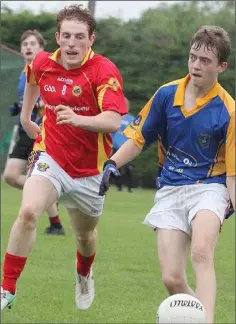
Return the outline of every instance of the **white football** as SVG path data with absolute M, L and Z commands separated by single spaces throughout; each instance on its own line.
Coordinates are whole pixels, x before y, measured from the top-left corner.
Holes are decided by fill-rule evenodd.
M 175 294 L 165 299 L 160 305 L 157 312 L 156 321 L 157 324 L 162 323 L 174 323 L 178 324 L 183 323 L 206 323 L 205 312 L 204 307 L 198 299 L 187 294 Z

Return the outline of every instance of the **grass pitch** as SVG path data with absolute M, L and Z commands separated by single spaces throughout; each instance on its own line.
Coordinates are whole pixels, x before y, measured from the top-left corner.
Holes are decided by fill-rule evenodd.
M 64 208 L 60 205 L 60 216 L 66 231 L 66 237 L 50 237 L 43 234 L 45 228 L 48 224 L 47 216 L 43 215 L 39 223 L 37 241 L 33 251 L 29 258 L 24 271 L 19 281 L 16 302 L 13 308 L 3 312 L 1 322 L 6 323 L 155 323 L 156 310 L 167 294 L 161 281 L 160 269 L 156 258 L 156 239 L 153 231 L 142 224 L 143 219 L 153 204 L 154 191 L 137 189 L 134 193 L 118 192 L 112 187 L 106 199 L 105 210 L 98 227 L 99 239 L 97 254 L 94 265 L 94 271 L 96 295 L 93 305 L 88 311 L 80 311 L 76 310 L 74 299 L 74 289 L 75 275 L 74 271 L 75 257 L 75 244 L 73 234 Z M 215 323 L 235 323 L 235 219 L 233 215 L 224 225 L 216 252 L 216 266 L 218 289 Z M 2 183 L 1 254 L 3 260 L 10 230 L 18 211 L 21 199 L 21 192 Z M 194 278 L 190 264 L 188 270 L 189 281 L 194 288 Z

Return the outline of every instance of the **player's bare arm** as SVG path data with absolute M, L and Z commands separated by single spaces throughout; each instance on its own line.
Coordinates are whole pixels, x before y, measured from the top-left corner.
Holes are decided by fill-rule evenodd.
M 115 162 L 118 169 L 122 167 L 122 166 L 136 158 L 141 152 L 142 151 L 135 143 L 132 139 L 130 139 L 126 141 L 120 148 L 111 158 L 111 160 L 113 160 Z
M 69 106 L 59 105 L 54 109 L 57 114 L 57 125 L 62 125 L 67 124 L 84 129 L 90 131 L 102 133 L 108 133 L 117 131 L 119 129 L 121 121 L 121 116 L 117 112 L 111 111 L 106 111 L 99 114 L 95 116 L 82 116 L 75 114 Z
M 36 138 L 37 135 L 41 133 L 40 127 L 34 122 L 31 121 L 31 117 L 32 111 L 38 98 L 40 94 L 40 90 L 38 85 L 34 84 L 26 84 L 25 87 L 23 103 L 20 119 L 23 127 L 28 135 L 28 136 L 32 138 Z
M 236 186 L 235 180 L 235 176 L 228 176 L 226 180 L 226 184 L 228 189 L 229 195 L 235 212 L 235 184 Z

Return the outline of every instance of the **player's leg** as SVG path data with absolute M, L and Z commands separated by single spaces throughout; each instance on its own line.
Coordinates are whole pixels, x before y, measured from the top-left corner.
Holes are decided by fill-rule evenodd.
M 186 261 L 187 255 L 189 251 L 190 242 L 190 238 L 187 234 L 180 230 L 166 229 L 157 229 L 157 245 L 159 262 L 161 267 L 162 279 L 170 295 L 180 293 L 184 293 L 189 294 L 194 296 L 194 293 L 188 285 L 186 275 Z
M 60 217 L 59 216 L 58 203 L 55 203 L 49 207 L 46 211 L 48 215 L 49 219 L 50 225 L 46 228 L 44 233 L 48 235 L 65 235 L 65 231 L 61 223 Z
M 183 293 L 194 295 L 193 291 L 190 288 L 187 283 L 186 274 L 186 258 L 189 250 L 190 238 L 190 232 L 191 232 L 187 217 L 184 190 L 182 187 L 175 187 L 167 186 L 157 191 L 155 198 L 155 204 L 146 217 L 143 223 L 157 230 L 158 255 L 161 267 L 163 281 L 167 289 L 170 294 Z
M 23 190 L 23 195 L 22 202 L 18 216 L 11 230 L 6 254 L 3 265 L 3 275 L 1 299 L 1 309 L 11 305 L 14 301 L 16 289 L 16 282 L 24 268 L 27 258 L 33 247 L 36 236 L 36 226 L 39 218 L 43 211 L 55 202 L 58 196 L 58 193 L 53 184 L 50 180 L 42 176 L 31 176 L 26 181 Z
M 100 217 L 89 216 L 76 209 L 67 208 L 68 212 L 74 233 L 75 234 L 77 251 L 76 254 L 76 268 L 77 272 L 76 279 L 76 291 L 75 296 L 76 304 L 78 308 L 83 310 L 88 309 L 91 305 L 93 301 L 94 297 L 94 283 L 92 271 L 92 264 L 94 260 L 96 251 L 97 236 L 96 226 Z
M 21 189 L 23 188 L 26 178 L 26 168 L 28 160 L 29 153 L 31 152 L 33 146 L 34 140 L 28 137 L 26 133 L 22 132 L 19 134 L 19 138 L 14 147 L 12 152 L 9 156 L 9 158 L 7 161 L 6 166 L 3 177 L 8 184 L 16 188 Z
M 188 201 L 194 206 L 190 209 L 189 216 L 189 223 L 192 229 L 192 233 L 191 256 L 193 268 L 196 276 L 196 295 L 205 307 L 207 314 L 207 320 L 209 323 L 213 323 L 216 294 L 216 280 L 214 264 L 214 254 L 219 234 L 220 228 L 223 222 L 226 211 L 229 206 L 229 198 L 227 189 L 224 185 L 216 184 L 199 184 L 197 185 L 189 186 L 188 190 L 189 194 Z
M 77 209 L 67 208 L 73 230 L 75 235 L 76 241 L 76 245 L 78 252 L 86 258 L 90 258 L 90 256 L 95 256 L 96 247 L 97 239 L 97 233 L 96 228 L 99 218 L 99 217 L 88 216 Z M 90 267 L 85 269 L 78 266 L 78 272 L 85 276 L 89 273 Z
M 76 239 L 77 256 L 76 267 L 76 295 L 75 293 L 76 304 L 78 308 L 84 310 L 90 307 L 94 298 L 94 283 L 92 269 L 92 265 L 95 257 L 97 240 L 97 233 L 96 228 L 99 218 L 102 213 L 104 204 L 104 197 L 99 196 L 99 187 L 101 182 L 102 174 L 73 180 L 70 184 L 71 188 L 67 187 L 67 192 L 71 192 L 67 196 L 68 199 L 62 199 L 61 202 L 67 207 L 73 229 Z M 67 178 L 67 183 L 70 181 Z
M 18 158 L 9 158 L 6 163 L 5 169 L 3 174 L 3 178 L 6 183 L 18 189 L 22 189 L 24 185 L 26 178 L 26 177 L 25 173 L 27 164 L 27 160 L 23 160 Z
M 60 220 L 58 208 L 57 203 L 55 203 L 48 207 L 46 211 L 49 217 L 49 226 L 45 229 L 44 233 L 48 235 L 65 235 L 65 232 Z M 35 156 L 35 155 L 39 154 L 37 153 L 38 152 L 33 150 L 33 144 L 30 139 L 26 139 L 25 142 L 25 154 L 27 157 L 28 163 L 28 167 L 33 163 Z
M 196 215 L 192 223 L 192 233 L 191 256 L 193 268 L 195 272 L 196 276 L 196 295 L 205 307 L 207 315 L 207 319 L 208 323 L 213 323 L 214 319 L 214 314 L 216 295 L 216 278 L 214 264 L 214 253 L 219 233 L 220 227 L 220 221 L 218 217 L 212 212 L 208 210 L 200 210 Z
M 75 235 L 76 240 L 77 254 L 77 267 L 78 273 L 84 276 L 87 276 L 95 256 L 97 240 L 97 235 L 96 226 L 100 217 L 94 217 L 86 215 L 79 210 L 75 209 L 67 208 L 70 219 L 73 231 Z

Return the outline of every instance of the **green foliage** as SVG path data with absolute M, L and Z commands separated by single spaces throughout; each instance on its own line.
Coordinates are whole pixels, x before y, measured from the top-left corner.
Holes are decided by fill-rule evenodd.
M 108 57 L 117 65 L 123 75 L 125 95 L 131 100 L 131 113 L 136 115 L 159 87 L 163 84 L 187 75 L 187 62 L 190 40 L 194 33 L 203 25 L 215 24 L 225 28 L 228 32 L 232 41 L 232 54 L 229 60 L 229 69 L 219 77 L 220 82 L 233 97 L 235 97 L 235 64 L 234 60 L 235 54 L 235 24 L 234 11 L 235 5 L 234 1 L 187 1 L 168 5 L 162 3 L 156 8 L 146 10 L 140 18 L 125 22 L 116 18 L 101 19 L 97 21 L 96 41 L 93 48 L 97 52 Z M 2 43 L 19 50 L 19 39 L 22 32 L 26 29 L 39 29 L 47 40 L 47 50 L 54 51 L 57 47 L 54 35 L 56 28 L 56 14 L 42 12 L 36 16 L 29 12 L 15 14 L 5 9 L 1 17 L 2 33 Z M 135 161 L 135 174 L 137 178 L 138 184 L 145 186 L 153 186 L 157 168 L 156 148 L 154 144 L 150 149 Z
M 30 29 L 32 30 L 35 29 L 39 30 L 45 38 L 47 45 L 47 49 L 52 52 L 56 47 L 56 43 L 54 39 L 54 35 L 56 31 L 56 16 L 55 14 L 43 12 L 38 15 L 37 16 L 28 11 L 24 11 L 17 14 L 11 12 L 3 13 L 1 16 L 1 42 L 11 48 L 19 51 L 20 47 L 20 39 L 21 35 L 25 30 Z

